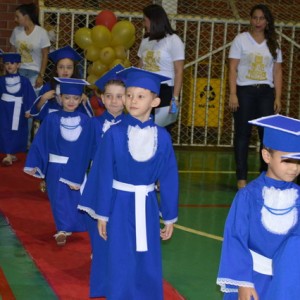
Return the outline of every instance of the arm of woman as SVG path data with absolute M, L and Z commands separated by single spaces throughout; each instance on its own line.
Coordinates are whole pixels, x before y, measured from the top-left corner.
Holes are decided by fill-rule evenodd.
M 282 64 L 280 63 L 276 63 L 275 62 L 273 71 L 274 81 L 275 94 L 274 111 L 275 113 L 279 113 L 281 109 L 281 103 L 282 85 Z
M 229 98 L 229 107 L 232 112 L 235 112 L 239 106 L 237 95 L 237 71 L 238 65 L 240 61 L 241 60 L 237 59 L 230 58 L 229 61 L 229 89 L 230 93 Z
M 42 55 L 41 66 L 39 74 L 36 80 L 35 87 L 36 88 L 37 88 L 43 85 L 43 79 L 47 65 L 48 61 L 49 47 L 46 47 L 41 49 Z
M 178 97 L 179 97 L 180 92 L 182 87 L 183 79 L 184 64 L 184 60 L 176 60 L 178 61 L 174 61 L 174 70 L 175 74 L 174 79 L 174 87 L 173 96 Z

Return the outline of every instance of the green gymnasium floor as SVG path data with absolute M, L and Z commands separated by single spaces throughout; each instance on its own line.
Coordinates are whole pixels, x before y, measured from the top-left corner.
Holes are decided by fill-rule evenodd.
M 180 192 L 179 219 L 172 240 L 163 243 L 163 256 L 164 278 L 169 282 L 188 300 L 219 300 L 223 297 L 215 283 L 219 260 L 223 228 L 229 207 L 236 192 L 236 187 L 233 156 L 231 151 L 212 151 L 197 149 L 192 151 L 176 150 L 178 160 L 180 180 Z M 0 264 L 2 273 L 0 268 L 0 292 L 5 289 L 5 280 L 12 290 L 17 300 L 27 299 L 40 300 L 57 299 L 42 275 L 38 271 L 28 254 L 23 248 L 4 218 L 0 215 Z M 257 171 L 259 162 L 258 153 L 252 152 L 249 156 L 249 179 L 253 179 L 258 175 Z M 2 296 L 3 300 L 11 300 L 15 299 Z

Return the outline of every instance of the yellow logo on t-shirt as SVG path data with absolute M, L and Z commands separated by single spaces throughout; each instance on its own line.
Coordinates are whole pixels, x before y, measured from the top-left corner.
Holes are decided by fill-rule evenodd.
M 267 80 L 267 75 L 265 69 L 265 65 L 263 61 L 263 56 L 258 54 L 257 54 L 253 56 L 253 61 L 250 65 L 250 70 L 249 68 L 248 73 L 246 76 L 247 79 L 260 81 Z
M 160 57 L 160 51 L 153 51 L 149 50 L 151 51 L 147 51 L 145 56 L 144 59 L 144 69 L 145 69 L 152 72 L 156 72 L 160 71 L 159 64 L 158 66 L 157 61 L 159 61 Z
M 22 63 L 32 63 L 33 61 L 33 59 L 31 55 L 31 51 L 30 51 L 31 49 L 29 45 L 27 43 L 23 42 L 21 43 L 20 43 L 19 47 L 19 51 L 22 59 Z

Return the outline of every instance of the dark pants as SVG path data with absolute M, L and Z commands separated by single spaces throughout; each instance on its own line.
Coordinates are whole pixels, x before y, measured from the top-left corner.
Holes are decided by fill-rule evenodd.
M 236 175 L 238 180 L 247 180 L 248 165 L 247 161 L 249 144 L 251 136 L 252 125 L 247 122 L 257 118 L 274 114 L 274 101 L 275 97 L 274 92 L 274 88 L 272 88 L 267 85 L 261 85 L 257 86 L 237 86 L 237 95 L 239 103 L 239 107 L 236 112 L 233 113 L 234 121 L 234 149 L 236 165 Z M 258 132 L 262 149 L 263 132 L 263 128 L 259 127 Z M 266 170 L 266 166 L 261 157 L 261 164 L 260 171 Z
M 169 86 L 166 84 L 161 84 L 160 88 L 160 92 L 159 97 L 161 100 L 161 101 L 158 107 L 164 107 L 169 106 L 173 95 L 173 86 Z M 175 123 L 168 125 L 165 128 L 169 131 L 167 132 L 171 133 L 171 129 L 173 128 L 174 124 Z M 154 116 L 155 110 L 154 108 L 152 111 L 153 116 Z

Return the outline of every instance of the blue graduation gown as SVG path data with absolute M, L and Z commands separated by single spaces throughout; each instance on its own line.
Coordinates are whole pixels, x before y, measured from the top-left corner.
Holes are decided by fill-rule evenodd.
M 37 99 L 35 96 L 35 100 L 30 110 L 30 114 L 36 119 L 40 120 L 41 121 L 50 113 L 55 111 L 62 110 L 62 106 L 61 105 L 57 100 L 56 98 L 46 101 L 39 111 L 37 108 L 37 104 L 43 94 L 51 90 L 52 90 L 51 84 L 52 83 L 48 82 L 43 85 L 43 86 L 39 93 L 39 97 Z M 93 110 L 89 101 L 88 99 L 85 104 L 81 103 L 76 110 L 91 117 L 93 116 Z M 59 83 L 55 86 L 59 87 Z
M 50 114 L 45 118 L 38 132 L 33 141 L 26 159 L 24 171 L 25 172 L 37 167 L 38 169 L 34 177 L 46 178 L 48 196 L 49 197 L 57 231 L 65 231 L 69 232 L 82 231 L 86 231 L 86 228 L 82 212 L 78 211 L 77 207 L 80 197 L 80 190 L 71 190 L 67 184 L 71 184 L 80 187 L 84 180 L 85 173 L 88 167 L 89 159 L 80 159 L 86 157 L 91 158 L 93 146 L 94 132 L 93 124 L 88 116 L 79 112 L 66 112 L 62 110 Z M 63 118 L 67 119 L 76 117 L 80 119 L 81 132 L 78 137 L 72 141 L 65 139 L 62 135 L 63 129 L 61 123 Z M 65 131 L 72 131 L 69 126 Z
M 100 236 L 98 230 L 98 224 L 97 219 L 93 218 L 87 213 L 85 215 L 85 219 L 91 243 L 93 256 L 92 256 L 90 276 L 90 297 L 100 297 L 106 295 L 106 287 L 105 283 L 106 275 L 107 251 L 107 244 Z M 95 149 L 97 149 L 101 143 L 102 138 L 105 132 L 112 126 L 117 124 L 122 121 L 124 117 L 124 113 L 116 117 L 116 118 L 107 111 L 106 111 L 101 115 L 92 119 L 95 123 Z M 82 203 L 80 201 L 79 206 L 79 210 L 80 208 Z
M 25 112 L 29 112 L 31 106 L 36 96 L 31 84 L 27 78 L 19 75 L 20 74 L 8 74 L 0 77 L 0 153 L 11 154 L 27 151 L 28 127 L 28 120 L 25 116 Z
M 160 239 L 160 212 L 164 221 L 176 222 L 178 213 L 178 173 L 177 164 L 170 136 L 166 130 L 154 124 L 152 120 L 143 123 L 127 114 L 121 123 L 110 128 L 104 136 L 95 156 L 82 197 L 81 204 L 95 218 L 108 218 L 107 229 L 108 239 L 107 276 L 107 299 L 112 300 L 120 299 L 143 300 L 163 299 L 161 250 Z M 123 191 L 112 188 L 113 180 L 134 185 L 150 185 L 160 180 L 160 206 L 155 191 L 149 191 L 146 200 L 146 220 L 148 251 L 136 252 L 135 201 L 135 193 Z M 136 126 L 143 129 L 157 127 L 157 149 L 153 156 L 145 161 L 136 161 L 129 152 L 128 139 L 128 129 Z M 98 254 L 93 252 L 93 256 Z
M 221 290 L 225 292 L 224 299 L 238 299 L 238 286 L 250 286 L 255 287 L 260 300 L 268 300 L 273 299 L 266 296 L 269 291 L 273 276 L 254 271 L 252 255 L 249 249 L 273 261 L 273 274 L 275 277 L 276 271 L 274 263 L 276 254 L 290 237 L 299 233 L 300 228 L 297 217 L 295 223 L 287 232 L 278 234 L 266 229 L 262 221 L 262 209 L 264 204 L 263 195 L 262 197 L 264 187 L 268 188 L 273 187 L 281 191 L 295 189 L 298 194 L 294 208 L 298 217 L 299 213 L 299 208 L 300 202 L 299 197 L 300 187 L 292 182 L 285 182 L 272 179 L 262 173 L 260 176 L 238 192 L 232 204 L 226 221 L 222 249 L 221 258 L 217 282 L 221 286 Z M 279 298 L 282 300 L 289 298 Z

